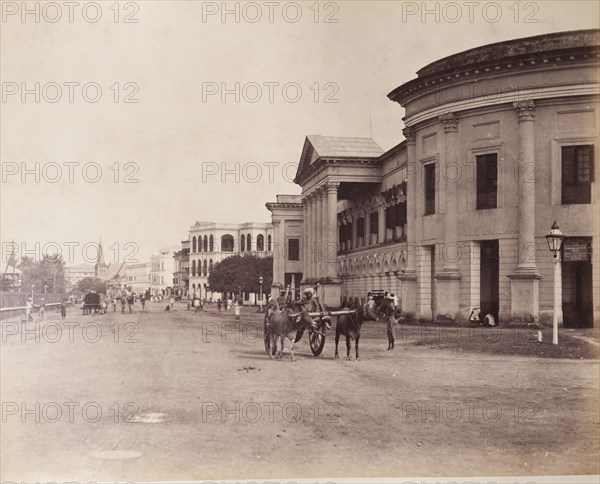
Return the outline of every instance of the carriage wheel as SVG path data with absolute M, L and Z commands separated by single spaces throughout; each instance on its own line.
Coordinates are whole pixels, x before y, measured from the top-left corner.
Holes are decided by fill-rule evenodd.
M 317 330 L 309 329 L 309 341 L 312 352 L 314 356 L 319 356 L 324 348 L 325 340 L 325 334 L 322 332 Z

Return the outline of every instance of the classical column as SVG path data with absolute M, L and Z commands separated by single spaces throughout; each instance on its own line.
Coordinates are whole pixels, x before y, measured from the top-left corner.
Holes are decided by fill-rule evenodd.
M 316 263 L 318 251 L 317 242 L 318 225 L 317 214 L 317 197 L 314 191 L 311 195 L 311 225 L 310 232 L 311 230 L 310 238 L 311 242 L 310 253 L 311 278 L 317 277 L 317 270 Z
M 523 101 L 514 104 L 518 116 L 519 136 L 519 146 L 520 150 L 518 164 L 519 180 L 519 205 L 518 261 L 517 271 L 523 273 L 538 274 L 535 255 L 535 177 L 527 177 L 526 173 L 537 172 L 530 169 L 535 167 L 535 141 L 534 137 L 535 119 L 535 105 L 533 101 Z
M 378 206 L 378 242 L 380 243 L 385 242 L 386 238 L 386 228 L 385 207 L 385 203 L 381 202 Z
M 351 239 L 352 237 L 352 248 L 355 249 L 357 248 L 358 240 L 358 224 L 357 222 L 359 217 L 355 211 L 353 211 L 351 216 L 352 230 Z
M 407 241 L 406 260 L 405 269 L 400 274 L 401 286 L 402 309 L 406 316 L 410 319 L 414 318 L 416 314 L 417 292 L 417 277 L 415 260 L 415 256 L 417 244 L 415 229 L 417 194 L 422 192 L 417 190 L 416 136 L 414 128 L 408 127 L 402 131 L 406 140 L 407 152 L 407 185 L 406 194 L 407 214 L 406 235 Z
M 282 271 L 284 254 L 283 247 L 281 246 L 279 240 L 280 240 L 281 220 L 272 220 L 273 228 L 273 239 L 274 243 L 273 250 L 273 276 L 272 287 L 276 287 L 280 284 L 283 284 L 283 280 L 281 278 Z M 272 291 L 272 296 L 277 297 L 278 293 Z
M 519 139 L 518 181 L 519 187 L 518 222 L 518 257 L 516 269 L 509 277 L 511 281 L 511 319 L 516 320 L 537 321 L 539 314 L 539 281 L 540 277 L 535 258 L 535 177 L 526 177 L 526 173 L 537 170 L 528 170 L 535 166 L 535 105 L 533 99 L 514 103 L 518 121 Z
M 458 179 L 457 175 L 458 161 L 457 151 L 458 141 L 458 121 L 454 113 L 448 112 L 439 116 L 439 120 L 443 127 L 445 135 L 445 169 L 440 169 L 440 173 L 444 175 L 444 184 L 446 205 L 444 230 L 445 234 L 444 244 L 442 249 L 443 265 L 442 271 L 436 273 L 435 277 L 436 291 L 436 314 L 445 319 L 455 320 L 459 318 L 460 294 L 460 283 L 461 275 L 458 268 L 458 264 L 460 252 L 458 246 L 458 194 L 457 185 Z
M 308 229 L 310 220 L 309 214 L 308 203 L 308 197 L 304 196 L 302 200 L 303 204 L 303 221 L 302 230 L 303 234 L 302 245 L 303 245 L 302 250 L 303 279 L 309 277 L 310 244 L 309 233 Z
M 324 187 L 319 187 L 317 194 L 317 201 L 318 225 L 317 229 L 318 245 L 317 270 L 317 274 L 319 278 L 325 277 L 325 269 L 324 260 L 327 256 L 326 249 L 326 234 L 327 230 L 326 225 L 327 219 L 325 213 L 326 209 L 325 205 L 326 201 L 326 196 Z
M 457 235 L 458 231 L 458 192 L 457 188 L 458 178 L 457 174 L 458 164 L 457 145 L 458 147 L 458 121 L 454 113 L 448 112 L 439 117 L 443 127 L 445 135 L 445 170 L 440 168 L 440 174 L 444 174 L 445 179 L 444 181 L 446 206 L 445 215 L 445 239 L 446 249 L 444 252 L 444 272 L 458 272 L 458 249 L 457 245 L 458 239 Z
M 336 279 L 337 277 L 337 269 L 336 265 L 338 241 L 337 220 L 337 196 L 339 185 L 340 184 L 331 182 L 326 185 L 327 209 L 327 242 L 325 248 L 325 252 L 327 259 L 326 264 L 326 276 Z

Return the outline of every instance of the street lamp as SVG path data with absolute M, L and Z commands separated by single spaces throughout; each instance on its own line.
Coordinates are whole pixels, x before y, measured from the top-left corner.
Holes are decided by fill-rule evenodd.
M 560 297 L 559 290 L 560 260 L 560 251 L 563 243 L 564 235 L 560 230 L 555 220 L 551 228 L 551 229 L 545 237 L 547 241 L 549 248 L 553 255 L 554 261 L 554 286 L 553 309 L 553 344 L 558 346 L 558 314 L 559 310 L 558 303 Z
M 259 276 L 259 312 L 263 313 L 263 307 L 262 309 L 263 303 L 263 282 L 264 280 L 262 276 Z
M 47 292 L 47 287 L 48 287 L 46 283 L 44 286 L 44 294 L 48 293 Z
M 33 283 L 31 286 L 31 297 L 33 301 L 34 295 L 34 289 L 35 285 Z

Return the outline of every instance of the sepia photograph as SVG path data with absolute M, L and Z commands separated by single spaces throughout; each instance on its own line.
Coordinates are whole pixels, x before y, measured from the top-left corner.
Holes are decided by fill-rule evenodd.
M 600 479 L 600 6 L 596 0 L 374 0 L 218 1 L 184 0 L 0 1 L 0 329 L 0 484 L 180 483 L 233 484 L 597 484 Z

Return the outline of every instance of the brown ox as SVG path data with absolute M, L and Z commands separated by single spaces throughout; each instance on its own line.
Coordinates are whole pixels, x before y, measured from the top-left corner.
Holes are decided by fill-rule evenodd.
M 290 340 L 291 361 L 296 361 L 294 354 L 294 344 L 297 339 L 297 335 L 299 331 L 303 331 L 310 327 L 314 328 L 318 327 L 315 322 L 304 307 L 301 307 L 299 312 L 294 315 L 291 309 L 287 308 L 283 310 L 272 310 L 268 320 L 268 328 L 270 340 L 270 358 L 277 357 L 277 359 L 281 359 L 286 338 Z M 280 348 L 277 353 L 277 346 Z
M 346 337 L 347 360 L 352 360 L 351 354 L 351 340 L 355 341 L 356 360 L 360 360 L 359 353 L 359 347 L 360 333 L 363 321 L 365 320 L 365 312 L 362 307 L 358 307 L 354 313 L 339 315 L 337 318 L 335 340 L 335 358 L 339 358 L 338 349 L 339 339 L 342 334 Z

